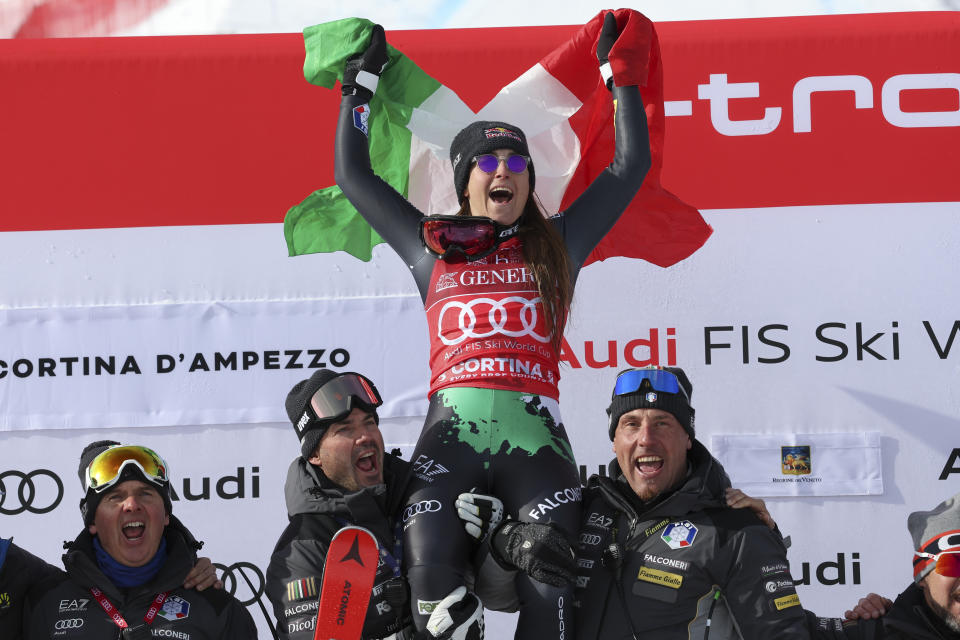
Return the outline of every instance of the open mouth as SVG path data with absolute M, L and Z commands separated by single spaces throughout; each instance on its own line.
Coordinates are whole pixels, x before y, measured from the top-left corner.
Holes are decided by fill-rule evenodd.
M 634 463 L 635 467 L 641 474 L 646 476 L 655 474 L 662 469 L 664 462 L 663 458 L 659 456 L 650 455 L 637 458 Z
M 122 532 L 125 538 L 129 540 L 137 540 L 143 537 L 145 529 L 145 523 L 138 521 L 130 522 L 122 526 Z
M 512 191 L 505 187 L 495 187 L 488 193 L 491 200 L 498 204 L 506 204 L 512 201 L 514 195 Z
M 361 454 L 356 463 L 356 467 L 361 471 L 365 473 L 372 473 L 377 471 L 377 452 L 373 450 Z

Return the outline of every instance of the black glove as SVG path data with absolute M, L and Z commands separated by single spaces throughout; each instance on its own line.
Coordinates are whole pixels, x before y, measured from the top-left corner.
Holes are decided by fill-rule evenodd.
M 467 591 L 465 587 L 459 586 L 436 605 L 430 616 L 425 630 L 415 633 L 414 640 L 484 640 L 484 620 L 482 603 L 476 595 Z
M 379 78 L 388 61 L 387 45 L 383 27 L 377 23 L 371 30 L 370 42 L 364 52 L 348 59 L 344 69 L 342 84 L 342 95 L 359 95 L 368 100 L 372 97 L 376 90 Z
M 607 12 L 604 18 L 604 22 L 598 38 L 596 52 L 600 67 L 601 74 L 608 89 L 612 88 L 612 71 L 609 62 L 609 54 L 619 35 L 616 19 L 613 12 Z
M 561 530 L 554 524 L 527 523 L 508 520 L 495 531 L 491 539 L 491 547 L 495 558 L 502 564 L 522 570 L 536 580 L 557 587 L 563 587 L 575 581 L 576 575 L 575 553 Z

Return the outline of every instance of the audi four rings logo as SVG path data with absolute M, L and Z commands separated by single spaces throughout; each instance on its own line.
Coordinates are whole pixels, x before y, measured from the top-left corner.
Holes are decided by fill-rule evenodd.
M 422 513 L 437 512 L 441 510 L 441 503 L 436 500 L 427 500 L 418 502 L 407 507 L 404 512 L 402 520 L 405 524 L 407 520 L 415 515 Z
M 542 343 L 549 343 L 549 336 L 541 336 L 535 332 L 538 317 L 537 306 L 540 301 L 539 297 L 529 300 L 520 296 L 510 296 L 500 300 L 488 298 L 477 298 L 465 303 L 457 301 L 447 302 L 440 310 L 438 322 L 438 336 L 446 346 L 456 345 L 468 338 L 484 338 L 499 334 L 515 338 L 529 336 Z M 458 310 L 458 322 L 461 333 L 457 338 L 451 338 L 443 334 L 444 316 L 448 310 Z M 506 329 L 510 316 L 507 306 L 510 302 L 520 304 L 518 317 L 523 330 Z M 476 332 L 477 312 L 486 311 L 491 330 L 484 332 Z
M 70 619 L 64 619 L 58 620 L 55 624 L 55 629 L 60 630 L 77 629 L 83 626 L 84 620 L 80 618 L 74 618 Z
M 580 542 L 583 544 L 594 546 L 600 543 L 601 539 L 600 535 L 592 534 L 580 534 Z
M 26 473 L 14 470 L 10 470 L 0 473 L 0 514 L 7 515 L 15 515 L 25 512 L 40 514 L 47 513 L 55 509 L 63 499 L 64 493 L 64 487 L 60 478 L 53 472 L 47 469 L 39 469 Z M 18 481 L 15 486 L 13 480 Z
M 226 592 L 235 597 L 245 606 L 249 606 L 260 600 L 264 594 L 265 584 L 265 577 L 261 570 L 253 563 L 242 561 L 227 566 L 219 563 L 214 563 L 214 567 L 221 571 L 221 578 Z M 236 595 L 239 584 L 243 584 L 252 595 L 246 600 Z

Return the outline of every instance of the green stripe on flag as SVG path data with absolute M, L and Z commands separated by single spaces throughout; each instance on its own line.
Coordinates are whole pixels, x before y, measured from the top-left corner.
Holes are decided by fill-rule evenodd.
M 398 50 L 388 45 L 389 62 L 381 78 L 377 92 L 371 100 L 371 114 L 368 122 L 371 165 L 376 173 L 404 197 L 408 197 L 410 154 L 412 134 L 407 127 L 414 110 L 441 86 Z M 287 212 L 284 223 L 284 232 L 290 256 L 343 250 L 364 261 L 370 261 L 372 248 L 383 241 L 358 214 L 337 186 L 332 186 L 315 192 Z M 350 18 L 309 27 L 304 30 L 305 50 L 304 75 L 308 82 L 331 89 L 335 80 L 341 79 L 346 59 L 366 49 L 373 23 L 366 19 Z

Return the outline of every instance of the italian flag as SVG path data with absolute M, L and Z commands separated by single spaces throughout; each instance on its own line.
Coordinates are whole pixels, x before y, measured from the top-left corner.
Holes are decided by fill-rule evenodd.
M 448 144 L 462 127 L 477 119 L 509 121 L 525 130 L 537 171 L 537 193 L 549 214 L 565 209 L 612 160 L 614 152 L 613 102 L 602 82 L 594 49 L 603 20 L 603 12 L 502 90 L 478 112 L 473 112 L 452 90 L 440 84 L 395 48 L 389 47 L 390 60 L 371 103 L 368 122 L 371 164 L 378 175 L 427 215 L 453 213 L 457 208 Z M 639 84 L 647 111 L 653 163 L 641 189 L 611 233 L 596 248 L 587 263 L 617 256 L 641 258 L 665 268 L 693 254 L 706 240 L 712 231 L 695 209 L 661 187 L 660 180 L 663 157 L 664 123 L 661 60 L 656 32 L 651 21 L 634 10 L 617 10 L 616 15 L 621 34 L 609 56 L 616 85 Z M 286 214 L 284 230 L 290 255 L 344 250 L 364 261 L 370 260 L 372 247 L 382 241 L 353 208 L 336 185 L 314 192 Z M 372 22 L 354 18 L 317 25 L 304 30 L 306 54 L 303 75 L 313 84 L 330 88 L 341 78 L 345 60 L 366 48 Z

